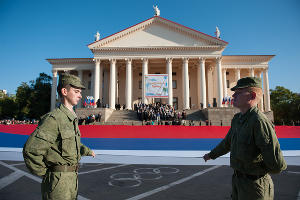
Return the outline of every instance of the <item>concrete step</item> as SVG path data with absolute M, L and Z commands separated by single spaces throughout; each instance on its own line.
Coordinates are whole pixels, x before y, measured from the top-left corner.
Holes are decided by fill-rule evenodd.
M 202 110 L 188 110 L 186 111 L 187 115 L 187 120 L 202 121 L 208 120 L 207 119 L 203 113 Z
M 125 123 L 140 122 L 140 120 L 138 120 L 136 111 L 126 110 L 114 110 L 112 114 L 107 121 L 108 122 L 123 122 Z

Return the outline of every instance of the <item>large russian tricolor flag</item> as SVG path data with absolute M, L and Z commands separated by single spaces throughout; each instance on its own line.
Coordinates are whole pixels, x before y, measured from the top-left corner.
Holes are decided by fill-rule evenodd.
M 156 151 L 156 155 L 164 155 L 167 151 L 169 156 L 173 152 L 197 152 L 201 151 L 206 152 L 213 148 L 224 138 L 230 127 L 226 126 L 165 126 L 136 126 L 114 125 L 84 125 L 79 126 L 82 136 L 82 143 L 99 152 L 114 153 L 127 155 L 136 154 L 132 152 L 141 152 L 141 154 L 148 154 L 145 152 L 152 152 L 151 155 Z M 0 125 L 0 150 L 7 149 L 21 149 L 29 136 L 35 129 L 37 125 Z M 288 155 L 293 155 L 300 156 L 300 127 L 296 126 L 276 126 L 275 129 L 282 149 L 285 153 L 290 152 Z M 198 154 L 189 154 L 192 155 L 200 155 Z

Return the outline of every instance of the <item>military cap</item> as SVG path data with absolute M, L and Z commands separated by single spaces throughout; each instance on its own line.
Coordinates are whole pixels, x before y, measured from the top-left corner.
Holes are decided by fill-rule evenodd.
M 70 85 L 77 88 L 85 89 L 85 87 L 81 81 L 80 78 L 74 75 L 64 73 L 60 75 L 59 80 L 58 89 L 61 89 L 63 86 Z
M 262 88 L 262 83 L 261 78 L 257 77 L 244 77 L 246 78 L 242 78 L 237 81 L 237 85 L 230 89 L 233 91 L 237 90 L 235 89 L 240 89 L 249 87 L 253 87 Z

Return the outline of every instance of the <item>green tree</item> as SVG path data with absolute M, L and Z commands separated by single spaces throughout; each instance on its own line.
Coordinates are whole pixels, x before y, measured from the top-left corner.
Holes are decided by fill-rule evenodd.
M 32 91 L 32 90 L 28 84 L 24 82 L 22 82 L 20 86 L 17 88 L 16 97 L 16 101 L 18 109 L 17 117 L 18 119 L 22 119 L 26 118 L 29 114 L 30 110 L 29 108 L 30 102 L 30 98 Z
M 300 114 L 299 108 L 300 98 L 299 94 L 294 93 L 288 89 L 285 88 L 281 86 L 276 86 L 275 90 L 271 90 L 270 99 L 271 97 L 271 106 L 274 113 L 274 120 L 275 124 L 282 125 L 282 124 L 291 125 L 293 120 L 294 122 L 298 120 L 299 120 Z
M 0 119 L 15 118 L 17 114 L 17 104 L 15 102 L 14 98 L 10 97 L 5 97 L 0 99 Z
M 39 77 L 37 78 L 35 82 L 33 80 L 31 83 L 31 89 L 32 91 L 30 97 L 30 103 L 29 108 L 30 112 L 29 113 L 29 117 L 32 118 L 38 119 L 39 118 L 43 115 L 50 111 L 51 93 L 51 86 L 52 78 L 48 75 L 44 73 L 40 73 Z
M 44 73 L 40 73 L 39 77 L 34 81 L 34 80 L 30 81 L 29 84 L 28 84 L 24 82 L 18 87 L 16 95 L 16 101 L 18 109 L 18 111 L 17 115 L 19 119 L 29 118 L 32 119 L 37 119 L 41 117 L 43 115 L 50 111 L 51 91 L 52 78 L 48 75 Z
M 291 109 L 291 114 L 290 112 L 291 117 L 294 122 L 296 121 L 300 121 L 300 94 L 298 93 L 299 94 L 295 94 L 294 98 L 293 96 L 293 101 L 291 103 L 291 107 L 294 109 Z

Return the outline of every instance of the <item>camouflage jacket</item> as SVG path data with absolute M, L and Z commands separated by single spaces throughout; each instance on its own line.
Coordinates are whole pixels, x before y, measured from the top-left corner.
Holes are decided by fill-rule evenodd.
M 51 112 L 43 116 L 38 126 L 28 139 L 24 146 L 23 151 L 23 156 L 27 167 L 32 173 L 40 176 L 44 175 L 49 167 L 57 165 L 68 165 L 70 166 L 78 164 L 81 156 L 92 155 L 92 151 L 87 147 L 80 142 L 80 132 L 78 126 L 78 120 L 76 116 L 62 104 L 59 108 L 57 108 Z
M 267 117 L 255 106 L 248 110 L 245 114 L 239 113 L 234 116 L 232 120 L 231 127 L 225 138 L 208 154 L 213 159 L 230 152 L 230 164 L 233 169 L 238 170 L 246 174 L 261 175 L 268 173 L 278 173 L 286 169 L 287 166 L 281 151 L 279 143 L 275 133 L 274 127 Z

